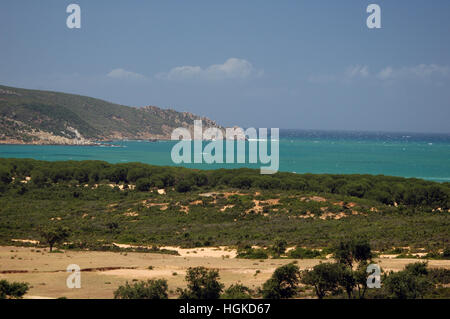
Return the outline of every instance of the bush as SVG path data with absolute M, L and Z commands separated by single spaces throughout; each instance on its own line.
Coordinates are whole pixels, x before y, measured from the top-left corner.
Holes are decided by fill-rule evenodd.
M 26 294 L 29 289 L 29 287 L 27 283 L 21 283 L 17 282 L 9 283 L 8 281 L 4 280 L 0 280 L 0 299 L 13 298 L 21 298 Z
M 450 247 L 446 247 L 443 252 L 442 257 L 444 259 L 450 259 Z
M 282 239 L 276 239 L 274 244 L 271 248 L 271 252 L 272 251 L 274 256 L 277 257 L 278 257 L 284 254 L 286 250 L 287 246 L 287 241 Z
M 238 251 L 236 258 L 249 259 L 266 259 L 268 258 L 268 254 L 265 250 L 261 249 L 256 249 L 249 247 L 248 247 Z
M 144 192 L 149 191 L 152 185 L 150 179 L 146 178 L 141 178 L 136 181 L 136 190 Z
M 334 294 L 339 291 L 339 285 L 341 281 L 342 269 L 342 265 L 335 263 L 321 263 L 315 266 L 314 266 L 312 270 L 306 270 L 302 272 L 301 277 L 301 282 L 306 285 L 310 285 L 314 287 L 316 295 L 319 299 L 323 299 L 328 293 Z
M 444 285 L 450 284 L 450 269 L 440 268 L 433 268 L 428 270 L 428 278 L 433 282 L 440 284 L 446 284 Z
M 114 298 L 117 299 L 168 299 L 168 294 L 167 292 L 168 288 L 167 281 L 163 279 L 156 280 L 150 280 L 138 282 L 131 285 L 127 282 L 124 286 L 120 286 L 114 293 Z
M 300 271 L 297 265 L 291 263 L 280 267 L 276 269 L 271 278 L 264 283 L 262 289 L 263 298 L 268 299 L 284 299 L 293 297 L 297 292 L 299 281 Z
M 182 193 L 189 192 L 191 190 L 193 183 L 192 181 L 185 180 L 181 180 L 176 186 L 176 191 Z
M 295 249 L 289 251 L 288 256 L 289 258 L 298 259 L 311 259 L 316 258 L 321 256 L 321 253 L 317 250 L 313 250 L 300 247 L 296 247 Z
M 432 291 L 434 285 L 430 281 L 425 275 L 418 275 L 410 269 L 406 269 L 395 273 L 391 273 L 384 281 L 383 289 L 384 289 L 387 298 L 398 299 L 411 299 L 424 298 L 424 296 Z
M 222 294 L 221 299 L 251 299 L 251 290 L 247 287 L 241 284 L 234 284 L 225 290 L 224 294 Z
M 188 268 L 187 273 L 185 278 L 187 282 L 187 289 L 183 290 L 179 288 L 177 290 L 180 294 L 180 299 L 218 299 L 223 289 L 224 285 L 218 281 L 220 277 L 219 276 L 218 270 L 214 269 L 209 270 L 206 268 L 201 266 L 199 267 L 192 267 Z
M 347 265 L 352 269 L 354 262 L 366 262 L 372 258 L 371 248 L 369 242 L 364 239 L 349 239 L 351 240 L 342 241 L 337 245 L 333 249 L 334 253 L 334 257 L 339 263 Z
M 134 183 L 138 181 L 139 179 L 147 177 L 147 171 L 143 168 L 133 168 L 128 171 L 127 178 L 128 181 Z
M 11 175 L 7 170 L 1 169 L 0 170 L 0 183 L 7 184 L 11 183 L 12 180 Z
M 67 227 L 57 226 L 50 226 L 41 231 L 41 235 L 47 244 L 49 244 L 50 250 L 50 252 L 52 252 L 53 246 L 57 243 L 61 243 L 65 241 L 70 235 L 69 229 Z

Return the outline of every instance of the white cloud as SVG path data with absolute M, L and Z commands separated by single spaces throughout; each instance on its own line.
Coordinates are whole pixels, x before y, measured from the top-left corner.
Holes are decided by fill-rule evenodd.
M 346 70 L 345 75 L 344 73 L 345 78 L 349 79 L 361 77 L 365 78 L 369 76 L 369 73 L 368 66 L 365 66 L 357 65 L 355 66 L 351 66 Z
M 360 80 L 365 79 L 386 81 L 390 83 L 394 81 L 420 79 L 424 80 L 441 79 L 450 77 L 450 67 L 433 64 L 421 64 L 416 66 L 396 68 L 389 66 L 382 69 L 377 73 L 369 73 L 369 67 L 365 65 L 364 66 L 358 65 L 348 67 L 345 71 L 339 74 L 322 74 L 309 76 L 308 81 L 315 84 L 334 83 L 349 83 L 353 80 Z
M 263 70 L 256 70 L 250 62 L 244 59 L 230 58 L 222 64 L 216 64 L 203 68 L 199 66 L 180 66 L 172 68 L 168 73 L 159 73 L 156 77 L 171 80 L 201 79 L 211 80 L 230 79 L 245 79 L 254 76 L 258 77 L 263 75 Z
M 384 80 L 388 79 L 393 76 L 392 75 L 394 71 L 391 67 L 386 67 L 385 69 L 381 70 L 378 74 L 378 78 Z
M 170 80 L 179 79 L 186 79 L 198 77 L 202 74 L 203 70 L 198 66 L 179 66 L 181 67 L 176 67 L 170 70 L 167 74 L 163 73 L 162 73 L 157 76 L 161 77 L 165 77 Z
M 450 75 L 450 70 L 449 66 L 442 66 L 434 64 L 421 64 L 419 65 L 410 67 L 406 67 L 395 69 L 391 67 L 387 67 L 383 69 L 378 73 L 377 77 L 382 80 L 391 80 L 404 78 L 405 79 L 421 78 L 423 79 L 437 76 L 438 77 L 446 77 Z
M 108 73 L 107 76 L 111 78 L 118 79 L 135 79 L 142 80 L 147 78 L 144 75 L 137 73 L 125 70 L 121 68 L 117 68 Z

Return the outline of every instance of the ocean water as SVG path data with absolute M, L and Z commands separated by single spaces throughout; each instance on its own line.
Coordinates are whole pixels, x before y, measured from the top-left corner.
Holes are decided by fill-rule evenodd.
M 353 132 L 336 132 L 292 130 L 281 130 L 279 142 L 279 157 L 280 161 L 279 170 L 298 173 L 375 174 L 420 178 L 443 182 L 450 182 L 450 134 L 377 133 Z M 0 145 L 0 157 L 9 158 L 31 158 L 50 161 L 71 160 L 101 160 L 113 163 L 138 162 L 159 165 L 175 166 L 171 158 L 171 151 L 176 142 L 170 141 L 151 142 L 147 141 L 113 141 L 114 147 L 108 146 L 56 146 L 34 145 Z M 264 164 L 248 164 L 248 151 L 245 164 L 181 164 L 186 167 L 205 169 L 248 167 L 257 168 Z M 250 145 L 246 142 L 247 152 Z

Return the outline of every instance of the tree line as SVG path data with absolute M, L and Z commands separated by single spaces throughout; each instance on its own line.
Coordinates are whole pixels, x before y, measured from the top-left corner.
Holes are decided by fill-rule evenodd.
M 112 164 L 101 161 L 78 161 L 48 162 L 29 159 L 0 159 L 0 194 L 6 192 L 9 188 L 14 187 L 25 193 L 28 187 L 42 188 L 57 183 L 96 184 L 107 183 L 122 184 L 126 188 L 130 185 L 134 185 L 137 192 L 144 192 L 154 188 L 161 188 L 172 187 L 177 191 L 181 193 L 207 188 L 228 187 L 240 189 L 283 190 L 295 190 L 307 192 L 337 194 L 375 200 L 384 204 L 395 205 L 407 205 L 417 207 L 423 206 L 444 209 L 450 209 L 450 183 L 440 183 L 411 178 L 406 178 L 377 175 L 298 174 L 281 172 L 271 175 L 260 175 L 258 170 L 244 168 L 236 169 L 199 170 L 178 167 L 170 167 L 156 166 L 139 163 Z M 32 179 L 26 184 L 19 182 L 27 178 Z

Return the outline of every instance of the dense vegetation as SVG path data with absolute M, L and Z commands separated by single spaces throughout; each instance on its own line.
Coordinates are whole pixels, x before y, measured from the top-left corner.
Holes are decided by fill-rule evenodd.
M 86 139 L 97 140 L 120 138 L 136 139 L 141 138 L 148 138 L 152 135 L 169 137 L 173 129 L 179 127 L 187 127 L 193 124 L 194 119 L 201 118 L 189 113 L 184 113 L 152 107 L 138 108 L 119 105 L 96 99 L 77 95 L 54 92 L 31 90 L 0 86 L 0 140 L 10 138 L 30 142 L 34 140 L 40 141 L 32 130 L 41 130 L 57 136 L 69 138 L 76 138 L 75 129 Z M 204 126 L 217 126 L 211 120 L 204 118 Z
M 367 236 L 374 248 L 384 250 L 406 246 L 423 247 L 442 257 L 441 251 L 448 246 L 450 223 L 448 210 L 450 206 L 450 184 L 395 177 L 363 175 L 323 175 L 283 173 L 260 175 L 259 171 L 250 169 L 200 171 L 177 167 L 161 167 L 136 163 L 114 164 L 98 161 L 82 161 L 48 162 L 25 159 L 0 159 L 0 242 L 11 244 L 12 237 L 42 240 L 42 231 L 54 227 L 67 227 L 70 231 L 70 248 L 96 247 L 101 239 L 105 243 L 163 244 L 189 246 L 236 245 L 242 246 L 241 256 L 257 254 L 246 258 L 266 258 L 268 254 L 273 256 L 287 245 L 325 247 L 346 235 Z M 270 251 L 245 250 L 245 245 L 271 245 L 278 239 L 278 246 Z M 297 248 L 292 257 L 318 253 Z M 160 195 L 157 190 L 164 187 L 166 194 Z

